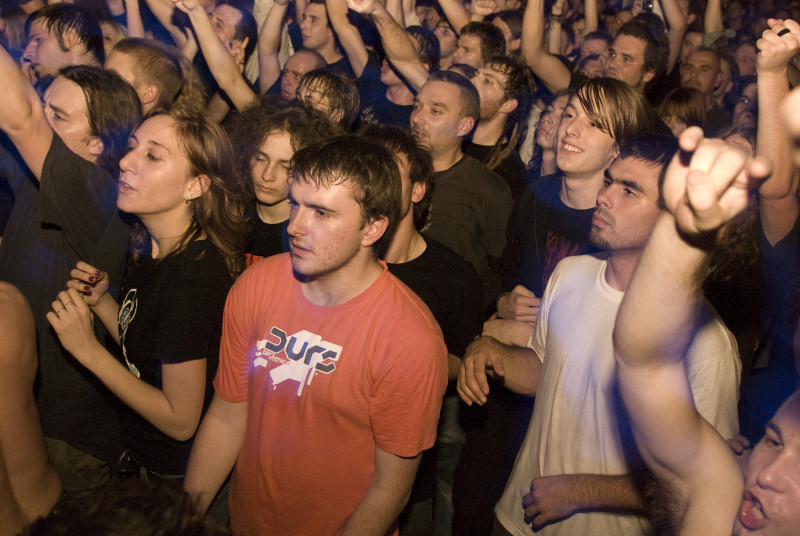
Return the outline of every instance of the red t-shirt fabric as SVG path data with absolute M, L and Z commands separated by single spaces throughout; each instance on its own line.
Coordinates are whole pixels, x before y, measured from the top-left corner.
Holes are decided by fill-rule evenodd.
M 422 301 L 386 270 L 365 291 L 345 303 L 330 307 L 314 305 L 307 299 L 293 273 L 288 253 L 258 261 L 244 272 L 230 292 L 225 311 L 219 371 L 214 383 L 218 396 L 229 402 L 248 402 L 247 433 L 235 467 L 229 499 L 233 534 L 248 536 L 277 535 L 331 535 L 340 533 L 372 481 L 376 447 L 398 456 L 411 457 L 432 446 L 447 376 L 446 350 L 439 327 Z

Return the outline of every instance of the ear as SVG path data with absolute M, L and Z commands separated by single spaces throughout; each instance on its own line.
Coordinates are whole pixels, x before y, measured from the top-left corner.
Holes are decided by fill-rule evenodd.
M 612 162 L 618 157 L 620 153 L 620 149 L 618 144 L 615 143 L 614 150 L 613 148 L 612 155 L 613 155 Z
M 503 113 L 509 114 L 514 111 L 518 107 L 518 103 L 517 99 L 509 99 L 500 106 L 499 111 Z
M 100 138 L 95 136 L 90 138 L 88 144 L 88 149 L 90 154 L 96 157 L 98 157 L 103 153 L 104 145 Z
M 510 43 L 509 42 L 507 47 L 509 53 L 520 49 L 521 47 L 521 38 L 515 38 L 517 39 L 513 39 Z
M 138 93 L 143 106 L 152 103 L 156 101 L 158 97 L 158 86 L 151 84 L 143 84 L 137 88 L 137 93 Z
M 6 26 L 6 19 L 1 17 L 0 18 L 0 33 L 5 32 Z
M 388 219 L 386 216 L 382 216 L 368 223 L 361 242 L 362 247 L 370 247 L 385 233 L 388 227 Z
M 649 70 L 644 72 L 643 77 L 643 83 L 647 83 L 654 79 L 656 74 L 655 70 Z
M 724 78 L 723 77 L 723 73 L 720 71 L 718 71 L 716 76 L 715 78 L 715 82 L 713 86 L 715 89 L 719 87 L 723 82 Z
M 191 179 L 187 184 L 185 195 L 191 199 L 195 199 L 203 195 L 208 189 L 210 185 L 210 178 L 206 175 L 200 175 Z
M 426 186 L 424 182 L 413 183 L 413 189 L 411 195 L 411 201 L 414 203 L 419 203 L 423 198 L 427 190 Z
M 469 117 L 465 117 L 460 119 L 458 131 L 458 136 L 462 137 L 465 136 L 471 132 L 475 124 L 475 118 Z
M 69 50 L 71 50 L 77 46 L 80 42 L 80 40 L 77 31 L 73 29 L 66 29 L 62 35 L 65 47 Z

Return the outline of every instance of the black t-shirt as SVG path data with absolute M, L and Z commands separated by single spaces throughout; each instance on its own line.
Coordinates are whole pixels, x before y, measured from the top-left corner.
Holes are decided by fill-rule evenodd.
M 429 308 L 442 330 L 444 339 L 449 353 L 463 358 L 467 345 L 482 331 L 482 315 L 480 283 L 473 266 L 449 248 L 430 238 L 426 238 L 427 249 L 417 258 L 402 264 L 388 264 L 389 271 L 415 292 Z
M 212 381 L 217 369 L 224 303 L 232 282 L 221 254 L 208 239 L 191 242 L 183 253 L 171 255 L 157 262 L 149 256 L 138 259 L 128 271 L 120 305 L 119 326 L 125 362 L 133 373 L 149 384 L 162 389 L 162 364 L 176 364 L 198 359 L 207 359 L 206 369 L 205 406 L 209 403 L 213 392 Z M 184 473 L 192 441 L 177 441 L 165 435 L 132 410 L 126 408 L 124 415 L 126 444 L 135 459 L 150 470 L 166 475 L 180 475 Z
M 252 227 L 252 232 L 250 240 L 245 250 L 246 265 L 248 266 L 254 262 L 263 258 L 289 251 L 287 230 L 288 224 L 288 219 L 284 222 L 272 224 L 263 222 L 256 214 L 251 217 Z
M 513 149 L 497 166 L 491 169 L 496 173 L 507 183 L 511 191 L 512 196 L 515 200 L 524 188 L 523 177 L 525 173 L 525 169 L 520 156 L 516 149 Z M 463 144 L 462 148 L 464 152 L 486 165 L 488 161 L 493 148 L 492 146 L 479 145 L 468 141 Z
M 109 273 L 112 293 L 116 297 L 123 270 L 129 239 L 129 227 L 121 218 L 116 208 L 117 178 L 70 151 L 55 134 L 42 168 L 41 183 L 29 178 L 19 182 L 15 191 L 16 199 L 0 248 L 0 279 L 18 287 L 31 304 L 36 323 L 39 364 L 37 383 L 37 402 L 42 428 L 46 437 L 64 440 L 76 447 L 106 461 L 116 461 L 121 447 L 121 429 L 117 410 L 119 402 L 98 380 L 63 349 L 45 317 L 58 293 L 66 288 L 70 271 L 80 259 Z M 95 328 L 101 341 L 105 339 L 105 332 L 97 321 Z

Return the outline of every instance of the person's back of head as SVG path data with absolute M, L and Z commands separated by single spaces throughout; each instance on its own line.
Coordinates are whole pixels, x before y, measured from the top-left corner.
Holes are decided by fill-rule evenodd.
M 440 47 L 440 43 L 433 31 L 418 25 L 410 26 L 406 29 L 407 33 L 415 39 L 417 43 L 417 51 L 421 62 L 429 67 L 429 72 L 433 72 L 439 69 Z
M 98 64 L 102 64 L 105 59 L 102 34 L 98 20 L 86 10 L 76 4 L 59 3 L 46 6 L 29 15 L 25 25 L 25 32 L 28 36 L 32 24 L 39 23 L 45 27 L 49 32 L 53 33 L 61 49 L 65 51 L 69 49 L 67 38 L 69 34 L 74 32 L 78 45 Z
M 411 185 L 422 184 L 425 188 L 425 193 L 421 199 L 413 204 L 413 219 L 415 228 L 420 231 L 427 225 L 430 212 L 430 199 L 432 192 L 432 182 L 434 175 L 434 170 L 432 158 L 429 152 L 418 145 L 411 134 L 406 130 L 395 126 L 379 124 L 370 124 L 360 130 L 359 134 L 368 139 L 378 142 L 391 151 L 396 157 L 402 155 L 408 164 L 409 178 Z
M 141 120 L 142 115 L 140 99 L 134 89 L 117 74 L 99 67 L 81 65 L 67 67 L 59 74 L 79 86 L 85 97 L 91 135 L 99 138 L 103 145 L 102 151 L 96 163 L 114 176 L 119 170 L 119 161 L 127 150 L 129 137 Z
M 481 49 L 481 55 L 484 61 L 488 58 L 492 56 L 505 53 L 506 47 L 505 38 L 501 30 L 489 22 L 485 22 L 471 21 L 461 29 L 460 36 L 471 35 L 479 38 Z
M 357 88 L 353 82 L 344 75 L 324 69 L 318 69 L 305 73 L 297 87 L 297 97 L 305 104 L 326 114 L 334 124 L 338 124 L 346 131 L 350 129 L 357 118 L 360 105 L 360 100 Z
M 172 106 L 183 86 L 183 72 L 178 51 L 154 40 L 134 38 L 126 38 L 117 43 L 112 52 L 126 54 L 132 58 L 134 80 L 132 85 L 138 90 L 140 86 L 155 86 L 158 92 L 155 100 L 151 104 L 152 108 L 168 109 Z

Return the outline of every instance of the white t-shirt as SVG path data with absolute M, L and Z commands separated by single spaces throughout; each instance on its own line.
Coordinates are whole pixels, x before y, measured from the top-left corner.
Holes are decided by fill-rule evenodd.
M 626 455 L 625 450 L 636 452 L 631 435 L 621 436 L 619 418 L 624 412 L 616 389 L 612 334 L 616 316 L 623 294 L 609 286 L 605 279 L 606 261 L 598 256 L 567 257 L 559 263 L 550 279 L 542 301 L 537 323 L 528 344 L 542 358 L 543 366 L 532 418 L 506 489 L 495 509 L 496 516 L 506 529 L 517 536 L 531 536 L 531 527 L 525 522 L 522 497 L 529 492 L 532 480 L 538 476 L 587 473 L 615 475 L 625 474 L 636 468 L 636 455 Z M 737 402 L 741 367 L 734 338 L 719 319 L 710 315 L 710 320 L 700 328 L 688 352 L 687 372 L 697 409 L 726 439 L 738 434 Z M 602 512 L 576 514 L 569 518 L 543 528 L 539 535 L 633 535 L 646 533 L 647 525 L 643 518 Z

